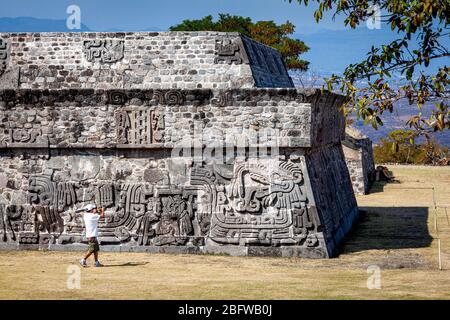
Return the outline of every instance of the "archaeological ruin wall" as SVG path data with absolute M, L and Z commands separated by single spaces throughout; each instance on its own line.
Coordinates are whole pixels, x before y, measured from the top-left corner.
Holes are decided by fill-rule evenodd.
M 88 203 L 94 202 L 106 208 L 106 217 L 100 221 L 99 240 L 103 251 L 217 253 L 324 258 L 335 256 L 343 238 L 350 229 L 358 211 L 341 145 L 344 134 L 345 121 L 338 109 L 344 97 L 324 91 L 269 87 L 290 87 L 292 83 L 278 52 L 237 34 L 205 33 L 88 33 L 84 34 L 0 34 L 7 54 L 0 81 L 0 249 L 86 250 L 87 244 L 82 217 L 76 210 Z M 199 59 L 197 66 L 181 62 L 193 49 L 194 60 Z M 169 70 L 169 77 L 154 81 L 165 70 Z M 146 59 L 155 68 L 137 70 L 145 65 Z M 189 69 L 199 73 L 189 75 Z
M 372 141 L 356 129 L 352 127 L 347 127 L 345 137 L 342 141 L 343 149 L 353 188 L 355 194 L 362 195 L 369 193 L 370 188 L 372 184 L 373 175 L 375 171 L 374 158 L 373 154 Z

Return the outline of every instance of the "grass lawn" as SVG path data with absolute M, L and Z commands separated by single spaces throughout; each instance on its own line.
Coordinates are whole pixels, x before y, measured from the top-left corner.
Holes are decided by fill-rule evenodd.
M 102 268 L 87 267 L 81 270 L 81 289 L 69 289 L 67 285 L 72 268 L 79 270 L 76 266 L 81 254 L 72 252 L 0 252 L 0 299 L 450 299 L 450 209 L 438 208 L 436 231 L 432 189 L 418 189 L 435 187 L 435 198 L 438 206 L 450 206 L 450 167 L 388 166 L 399 182 L 373 186 L 371 195 L 358 196 L 358 204 L 365 212 L 356 228 L 347 239 L 338 258 L 326 260 L 313 260 L 294 258 L 235 257 L 207 255 L 181 255 L 126 253 L 101 253 L 101 260 L 106 266 Z M 377 265 L 381 272 L 381 289 L 367 289 L 368 276 L 367 266 Z M 438 270 L 437 247 L 437 238 L 441 239 L 443 271 Z

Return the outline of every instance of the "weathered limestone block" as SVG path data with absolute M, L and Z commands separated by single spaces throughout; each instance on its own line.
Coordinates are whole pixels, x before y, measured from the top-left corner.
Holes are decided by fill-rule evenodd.
M 347 127 L 346 132 L 345 139 L 342 140 L 343 149 L 346 163 L 349 171 L 353 187 L 355 194 L 363 195 L 368 193 L 372 182 L 371 177 L 375 170 L 372 145 L 371 140 L 356 129 L 351 127 Z

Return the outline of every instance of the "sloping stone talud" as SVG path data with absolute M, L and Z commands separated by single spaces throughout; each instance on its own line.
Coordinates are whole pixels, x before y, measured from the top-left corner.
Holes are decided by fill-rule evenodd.
M 345 137 L 342 141 L 343 149 L 353 188 L 355 194 L 363 195 L 368 193 L 373 180 L 375 169 L 372 145 L 372 141 L 356 129 L 352 127 L 347 127 Z
M 107 207 L 107 217 L 100 222 L 100 241 L 104 250 L 117 251 L 173 252 L 219 252 L 237 255 L 270 255 L 321 258 L 334 256 L 343 237 L 349 230 L 358 212 L 341 145 L 345 122 L 337 107 L 344 97 L 328 92 L 269 87 L 290 87 L 292 83 L 278 52 L 237 34 L 213 33 L 127 33 L 35 34 L 0 34 L 10 53 L 4 72 L 20 72 L 17 83 L 0 79 L 0 248 L 19 249 L 84 250 L 86 245 L 82 217 L 75 210 L 90 202 Z M 36 44 L 48 42 L 67 43 L 61 55 L 74 57 L 74 61 L 56 64 Z M 196 63 L 202 64 L 205 72 L 192 72 Z M 31 55 L 42 57 L 38 66 Z M 30 48 L 18 55 L 19 48 Z

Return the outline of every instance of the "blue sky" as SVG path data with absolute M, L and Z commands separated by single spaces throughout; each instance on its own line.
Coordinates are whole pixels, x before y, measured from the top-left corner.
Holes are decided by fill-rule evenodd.
M 184 19 L 199 18 L 209 14 L 227 13 L 252 17 L 255 20 L 273 20 L 280 23 L 289 20 L 297 26 L 297 32 L 308 33 L 326 29 L 343 29 L 343 24 L 338 21 L 334 22 L 329 18 L 319 24 L 314 23 L 313 14 L 316 5 L 307 7 L 283 0 L 125 0 L 12 0 L 1 0 L 3 3 L 0 17 L 8 17 L 29 16 L 39 18 L 62 19 L 67 18 L 66 9 L 71 4 L 79 5 L 82 13 L 82 22 L 92 29 L 99 30 L 104 30 L 116 28 L 131 30 L 140 30 L 155 27 L 164 30 Z

